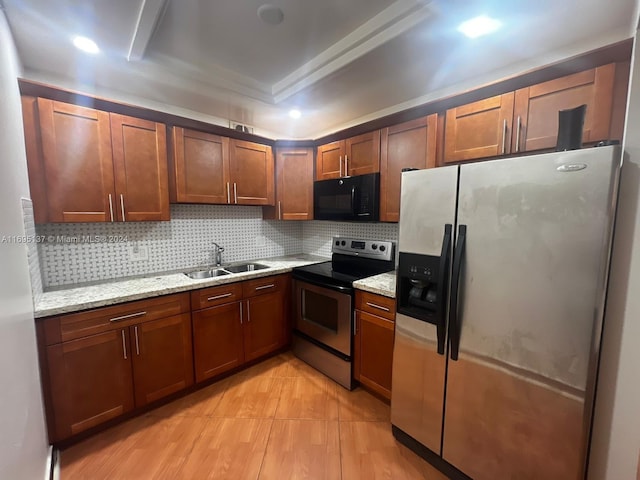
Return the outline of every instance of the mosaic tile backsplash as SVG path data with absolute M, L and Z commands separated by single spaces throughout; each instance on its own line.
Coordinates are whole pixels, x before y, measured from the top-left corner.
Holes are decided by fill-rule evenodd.
M 331 257 L 331 239 L 334 235 L 397 241 L 398 224 L 375 224 L 313 221 L 299 222 L 263 220 L 261 207 L 201 205 L 171 205 L 171 222 L 49 224 L 36 226 L 36 233 L 50 240 L 37 245 L 40 260 L 30 261 L 35 291 L 53 287 L 189 268 L 212 263 L 212 241 L 226 248 L 222 256 L 224 263 L 302 253 Z M 136 254 L 146 250 L 146 259 L 134 260 Z M 27 208 L 25 222 L 29 221 Z
M 32 296 L 34 300 L 34 304 L 37 302 L 43 291 L 42 278 L 37 245 L 35 242 L 27 242 L 26 244 L 32 292 Z M 36 232 L 36 227 L 34 221 L 33 205 L 31 199 L 22 198 L 21 200 L 24 226 L 25 230 L 25 235 L 29 238 L 35 238 Z
M 302 225 L 297 222 L 263 221 L 261 207 L 201 205 L 171 205 L 171 222 L 159 222 L 54 224 L 38 225 L 36 229 L 38 234 L 51 240 L 38 245 L 42 269 L 42 282 L 45 288 L 70 284 L 103 280 L 192 267 L 211 263 L 212 241 L 225 248 L 222 258 L 224 263 L 299 253 L 302 251 Z M 146 249 L 148 260 L 132 260 L 132 249 L 140 252 Z

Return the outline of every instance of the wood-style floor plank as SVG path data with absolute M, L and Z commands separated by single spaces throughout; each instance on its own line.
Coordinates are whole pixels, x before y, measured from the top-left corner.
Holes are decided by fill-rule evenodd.
M 187 479 L 244 480 L 255 480 L 258 476 L 266 448 L 272 421 L 268 419 L 252 418 L 211 418 L 206 421 L 205 431 L 196 444 L 180 472 L 180 478 Z
M 342 457 L 342 479 L 393 480 L 448 480 L 446 477 L 408 449 L 397 442 L 392 435 L 389 423 L 385 422 L 340 422 L 340 438 Z
M 303 480 L 332 480 L 339 479 L 341 475 L 340 460 L 339 427 L 337 421 L 312 420 L 283 420 L 275 419 L 273 424 L 259 479 L 264 480 L 298 479 Z
M 447 479 L 392 437 L 388 405 L 362 389 L 350 392 L 286 352 L 231 377 L 98 434 L 61 452 L 61 480 L 157 480 L 229 479 L 238 480 L 301 479 L 338 480 L 415 479 L 442 480 Z

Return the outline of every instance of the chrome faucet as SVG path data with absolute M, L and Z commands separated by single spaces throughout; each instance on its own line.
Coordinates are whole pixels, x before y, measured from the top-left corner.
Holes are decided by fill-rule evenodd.
M 212 242 L 214 247 L 213 254 L 215 261 L 216 266 L 220 267 L 222 262 L 222 253 L 225 251 L 224 247 L 219 246 L 216 242 Z

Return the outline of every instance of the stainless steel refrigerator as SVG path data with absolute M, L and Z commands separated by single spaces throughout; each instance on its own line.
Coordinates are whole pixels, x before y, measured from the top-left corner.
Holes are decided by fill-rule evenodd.
M 575 480 L 584 478 L 593 403 L 621 155 L 619 147 L 600 147 L 402 173 L 396 328 L 393 367 L 391 414 L 394 436 L 453 478 L 472 478 L 476 480 Z

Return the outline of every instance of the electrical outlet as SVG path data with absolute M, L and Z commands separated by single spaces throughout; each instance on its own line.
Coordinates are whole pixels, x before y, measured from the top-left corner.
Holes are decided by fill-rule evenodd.
M 266 237 L 263 235 L 257 235 L 255 238 L 255 246 L 258 247 L 264 247 L 266 244 Z
M 148 260 L 148 247 L 143 245 L 134 244 L 129 246 L 129 261 L 144 261 Z

